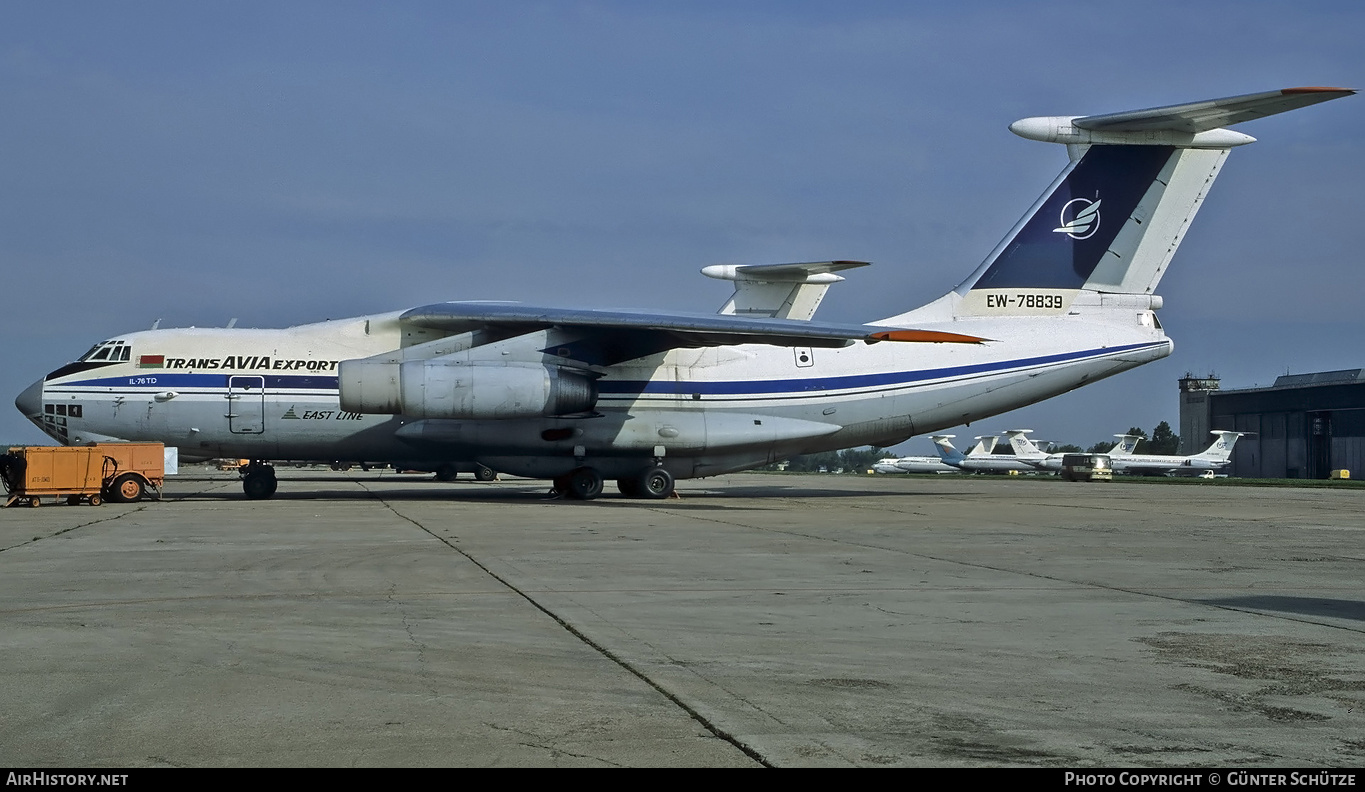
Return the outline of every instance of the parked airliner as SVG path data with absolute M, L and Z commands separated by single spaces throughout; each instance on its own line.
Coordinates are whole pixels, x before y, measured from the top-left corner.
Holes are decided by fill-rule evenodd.
M 1255 140 L 1226 126 L 1354 94 L 1340 88 L 1295 88 L 1128 112 L 1022 119 L 1009 127 L 1021 137 L 1065 145 L 1070 162 L 981 264 L 953 290 L 922 307 L 862 325 L 827 324 L 812 319 L 826 288 L 859 262 L 711 266 L 703 274 L 735 282 L 734 296 L 715 314 L 580 310 L 495 302 L 442 302 L 386 313 L 278 329 L 156 329 L 117 335 L 25 389 L 15 405 L 44 431 L 64 444 L 114 440 L 160 441 L 179 448 L 181 458 L 248 458 L 242 484 L 249 498 L 267 498 L 278 488 L 271 460 L 477 464 L 502 473 L 552 479 L 557 492 L 583 500 L 597 497 L 610 477 L 626 497 L 667 497 L 678 480 L 744 470 L 801 454 L 865 445 L 887 445 L 1025 406 L 1167 356 L 1174 348 L 1154 313 L 1163 305 L 1155 289 L 1232 148 Z
M 1200 475 L 1223 469 L 1231 464 L 1232 451 L 1238 439 L 1249 433 L 1215 430 L 1210 433 L 1215 438 L 1209 447 L 1196 454 L 1187 456 L 1171 455 L 1158 455 L 1131 453 L 1112 456 L 1112 464 L 1114 472 L 1145 475 Z
M 951 435 L 940 435 L 933 438 L 936 448 L 943 463 L 968 472 L 1004 473 L 1009 472 L 1032 472 L 1037 469 L 1035 465 L 1018 459 L 1013 455 L 993 453 L 997 436 L 978 437 L 978 445 L 973 449 L 973 453 L 964 455 L 950 444 Z M 989 445 L 983 445 L 983 440 L 989 440 Z M 988 449 L 983 452 L 977 453 L 982 448 Z M 1030 430 L 1010 430 L 1014 432 Z
M 1005 434 L 1017 460 L 1035 469 L 1053 472 L 1061 472 L 1067 452 L 1049 453 L 1040 448 L 1026 436 L 1033 430 L 1008 430 Z M 1131 454 L 1139 437 L 1132 435 L 1114 435 L 1120 439 L 1106 454 L 1113 456 Z
M 1218 470 L 1230 465 L 1232 450 L 1239 438 L 1248 433 L 1215 430 L 1210 433 L 1216 437 L 1210 446 L 1197 454 L 1187 456 L 1136 454 L 1134 450 L 1139 437 L 1131 435 L 1115 435 L 1121 439 L 1108 453 L 1114 473 L 1145 475 L 1196 475 Z M 1016 457 L 1042 470 L 1061 471 L 1063 454 L 1045 454 L 1026 437 L 1026 430 L 1016 430 L 1009 434 Z
M 906 456 L 897 458 L 888 458 L 880 460 L 874 465 L 874 470 L 879 473 L 889 474 L 908 473 L 960 473 L 961 469 L 944 462 L 940 456 Z M 996 440 L 994 436 L 976 438 L 979 442 L 968 452 L 967 456 L 979 456 L 983 454 L 990 454 Z M 955 435 L 934 435 L 930 440 L 936 444 L 941 440 L 955 437 Z

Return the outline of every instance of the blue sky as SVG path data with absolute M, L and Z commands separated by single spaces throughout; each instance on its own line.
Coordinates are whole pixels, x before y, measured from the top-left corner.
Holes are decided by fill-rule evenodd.
M 819 317 L 856 323 L 895 314 L 940 296 L 974 268 L 1066 162 L 1064 149 L 1013 137 L 1007 124 L 1028 115 L 1101 113 L 1302 85 L 1365 87 L 1365 4 L 1341 2 L 1133 3 L 534 2 L 516 3 L 82 3 L 0 1 L 0 329 L 6 338 L 0 376 L 0 441 L 39 442 L 43 437 L 7 404 L 24 386 L 108 336 L 152 325 L 281 326 L 452 299 L 510 299 L 581 306 L 713 310 L 729 295 L 725 284 L 699 275 L 706 264 L 855 259 L 875 262 L 832 289 Z M 1163 282 L 1161 320 L 1177 344 L 1171 358 L 967 430 L 1033 427 L 1037 436 L 1086 446 L 1130 427 L 1177 421 L 1176 378 L 1215 371 L 1228 387 L 1267 384 L 1280 374 L 1365 366 L 1365 324 L 1361 323 L 1365 99 L 1354 97 L 1237 127 L 1261 141 L 1234 152 Z M 902 450 L 930 454 L 929 441 L 917 437 Z

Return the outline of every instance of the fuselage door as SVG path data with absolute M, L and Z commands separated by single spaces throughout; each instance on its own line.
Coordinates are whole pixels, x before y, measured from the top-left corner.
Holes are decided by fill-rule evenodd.
M 227 396 L 229 428 L 232 433 L 264 433 L 264 378 L 260 376 L 230 376 Z

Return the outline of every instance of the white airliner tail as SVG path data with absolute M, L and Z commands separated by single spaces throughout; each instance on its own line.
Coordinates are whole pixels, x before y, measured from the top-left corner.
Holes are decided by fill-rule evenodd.
M 1138 443 L 1143 438 L 1139 435 L 1117 434 L 1114 436 L 1120 439 L 1107 453 L 1111 456 L 1128 456 L 1134 454 Z
M 1033 430 L 1008 430 L 1006 434 L 1016 457 L 1022 461 L 1033 460 L 1040 460 L 1046 458 L 1047 454 L 1043 451 L 1027 436 Z
M 1204 459 L 1222 463 L 1230 461 L 1233 448 L 1240 437 L 1250 433 L 1240 432 L 1215 430 L 1211 432 L 1215 437 L 1214 442 L 1197 456 Z
M 978 442 L 968 451 L 967 456 L 988 456 L 992 454 L 998 441 L 998 436 L 994 435 L 988 435 L 986 436 L 976 436 L 974 439 Z

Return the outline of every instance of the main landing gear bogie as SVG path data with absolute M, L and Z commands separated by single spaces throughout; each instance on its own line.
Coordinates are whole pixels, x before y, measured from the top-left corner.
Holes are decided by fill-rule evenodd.
M 663 499 L 671 496 L 675 489 L 675 479 L 664 467 L 653 467 L 636 476 L 617 479 L 616 484 L 622 495 L 628 498 Z M 602 494 L 604 484 L 602 474 L 593 467 L 582 467 L 554 479 L 554 492 L 574 500 L 592 500 Z

